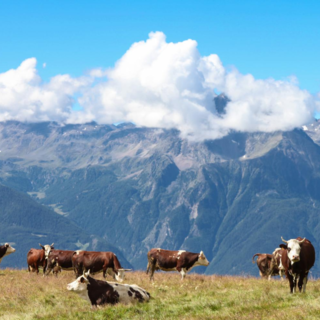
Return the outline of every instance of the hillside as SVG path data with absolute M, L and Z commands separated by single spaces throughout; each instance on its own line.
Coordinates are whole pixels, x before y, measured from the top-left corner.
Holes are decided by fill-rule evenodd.
M 30 124 L 15 122 L 0 123 L 0 183 L 20 191 L 32 195 L 35 200 L 54 209 L 57 213 L 79 225 L 87 233 L 104 239 L 121 250 L 130 263 L 137 269 L 144 269 L 146 265 L 146 252 L 153 247 L 189 250 L 195 252 L 203 251 L 211 262 L 208 268 L 196 268 L 197 272 L 225 274 L 258 274 L 256 265 L 252 265 L 251 258 L 257 252 L 272 252 L 281 242 L 281 236 L 288 239 L 299 236 L 306 237 L 314 244 L 318 257 L 312 275 L 320 276 L 319 252 L 320 244 L 319 230 L 320 184 L 320 147 L 308 136 L 307 131 L 297 130 L 290 132 L 260 133 L 233 133 L 223 139 L 196 143 L 181 139 L 178 131 L 170 130 L 138 128 L 131 124 L 117 126 L 92 123 L 81 125 L 62 125 L 55 123 L 40 123 Z
M 180 275 L 176 273 L 156 273 L 155 278 L 155 283 L 150 283 L 146 274 L 139 272 L 127 273 L 126 283 L 137 284 L 148 291 L 152 297 L 148 303 L 131 305 L 125 305 L 119 304 L 115 306 L 110 305 L 99 308 L 92 308 L 89 302 L 81 298 L 73 292 L 67 291 L 66 285 L 75 280 L 71 272 L 64 272 L 57 278 L 51 276 L 44 278 L 40 276 L 28 275 L 27 272 L 8 269 L 0 272 L 2 282 L 0 296 L 0 317 L 4 319 L 126 319 L 257 319 L 276 319 L 280 318 L 284 320 L 309 319 L 317 319 L 320 311 L 319 302 L 319 281 L 309 280 L 305 294 L 289 294 L 289 286 L 287 281 L 268 281 L 251 277 L 189 275 L 181 284 Z
M 115 247 L 104 240 L 96 236 L 91 236 L 73 222 L 57 214 L 52 210 L 36 202 L 27 195 L 13 190 L 7 187 L 0 185 L 0 219 L 1 243 L 8 242 L 16 249 L 16 252 L 4 258 L 1 263 L 0 268 L 10 267 L 13 268 L 27 268 L 26 257 L 30 248 L 39 248 L 39 241 L 42 245 L 54 243 L 55 248 L 70 250 L 76 250 L 80 249 L 95 250 L 112 251 L 118 254 L 120 260 L 125 266 L 129 267 L 130 265 L 121 252 Z

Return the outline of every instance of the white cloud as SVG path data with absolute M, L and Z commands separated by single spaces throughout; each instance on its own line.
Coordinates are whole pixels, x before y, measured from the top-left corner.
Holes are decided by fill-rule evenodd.
M 202 58 L 197 49 L 197 41 L 189 40 L 177 43 L 168 43 L 163 33 L 158 32 L 149 34 L 149 39 L 133 44 L 112 69 L 93 69 L 86 76 L 79 78 L 72 78 L 68 75 L 59 75 L 51 79 L 49 83 L 42 83 L 35 69 L 36 62 L 35 58 L 26 60 L 16 69 L 0 74 L 0 120 L 13 119 L 33 121 L 48 120 L 71 122 L 85 122 L 94 120 L 100 123 L 113 123 L 121 121 L 130 121 L 142 126 L 168 128 L 178 128 L 181 132 L 182 136 L 197 140 L 220 138 L 232 130 L 243 131 L 260 131 L 291 130 L 310 121 L 317 107 L 317 102 L 308 91 L 299 89 L 296 79 L 292 78 L 287 81 L 277 81 L 273 79 L 257 80 L 251 75 L 242 75 L 235 69 L 227 71 L 216 54 Z M 214 89 L 224 93 L 232 100 L 227 104 L 226 112 L 222 117 L 213 112 Z M 78 111 L 72 110 L 74 93 L 81 94 L 79 102 L 84 110 Z M 94 78 L 99 80 L 93 83 Z
M 20 66 L 16 69 L 12 69 L 4 73 L 0 74 L 0 121 L 12 120 L 29 121 L 48 121 L 52 120 L 59 121 L 66 121 L 72 112 L 73 99 L 72 97 L 75 92 L 81 88 L 89 84 L 88 78 L 80 78 L 74 79 L 67 75 L 58 75 L 52 78 L 49 83 L 43 83 L 37 72 L 36 67 L 37 62 L 35 58 L 31 58 L 22 62 Z

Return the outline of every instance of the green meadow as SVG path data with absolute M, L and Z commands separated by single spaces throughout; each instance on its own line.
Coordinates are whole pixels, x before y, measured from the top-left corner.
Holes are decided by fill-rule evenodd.
M 127 272 L 125 283 L 136 284 L 147 290 L 151 295 L 152 299 L 148 303 L 128 305 L 104 306 L 100 308 L 92 308 L 90 304 L 73 292 L 67 291 L 66 285 L 74 280 L 73 272 L 61 272 L 57 278 L 53 276 L 43 277 L 42 275 L 30 274 L 24 270 L 5 269 L 0 271 L 0 319 L 160 319 L 288 319 L 320 319 L 320 280 L 309 280 L 306 294 L 289 294 L 289 287 L 287 281 L 274 280 L 270 281 L 252 277 L 218 276 L 214 275 L 210 276 L 193 274 L 187 276 L 185 280 L 181 282 L 179 273 L 156 273 L 154 283 L 150 282 L 147 275 L 143 272 Z M 95 278 L 102 279 L 101 274 Z

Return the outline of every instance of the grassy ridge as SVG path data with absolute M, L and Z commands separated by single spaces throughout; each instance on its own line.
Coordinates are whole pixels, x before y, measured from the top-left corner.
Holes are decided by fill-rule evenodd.
M 45 278 L 33 274 L 29 275 L 25 270 L 18 270 L 6 269 L 0 271 L 0 319 L 282 319 L 318 319 L 320 314 L 320 280 L 312 280 L 308 282 L 306 294 L 289 294 L 288 281 L 269 281 L 250 277 L 210 276 L 191 274 L 181 283 L 180 275 L 176 273 L 155 273 L 155 283 L 150 283 L 147 276 L 142 272 L 127 273 L 125 283 L 137 284 L 149 291 L 152 297 L 149 303 L 125 306 L 126 305 L 107 306 L 93 310 L 88 302 L 80 298 L 74 293 L 66 290 L 66 284 L 74 280 L 73 272 L 64 272 L 57 278 L 50 276 Z

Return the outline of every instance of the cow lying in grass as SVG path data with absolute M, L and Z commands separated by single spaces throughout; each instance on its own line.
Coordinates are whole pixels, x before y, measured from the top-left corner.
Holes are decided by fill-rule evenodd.
M 73 282 L 68 284 L 67 290 L 76 292 L 79 296 L 88 301 L 94 306 L 98 306 L 106 304 L 111 304 L 122 303 L 126 304 L 131 303 L 148 301 L 150 298 L 150 294 L 146 291 L 136 285 L 121 284 L 117 283 L 104 281 L 95 279 L 89 276 L 90 271 L 79 277 Z

